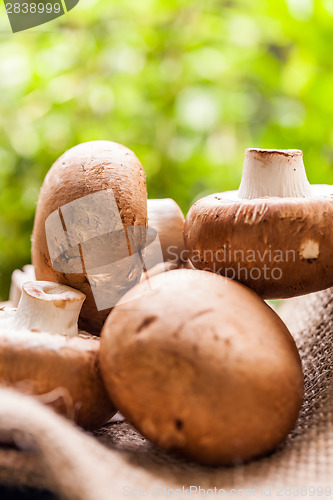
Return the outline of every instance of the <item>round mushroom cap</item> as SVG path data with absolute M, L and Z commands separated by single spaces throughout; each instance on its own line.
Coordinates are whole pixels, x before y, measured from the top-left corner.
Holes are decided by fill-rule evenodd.
M 296 346 L 288 330 L 276 313 L 251 290 L 236 282 L 213 274 L 194 270 L 175 270 L 151 277 L 149 291 L 141 283 L 126 294 L 126 302 L 114 308 L 103 327 L 100 354 L 102 375 L 111 398 L 124 416 L 147 438 L 168 451 L 173 451 L 205 464 L 236 464 L 270 452 L 282 442 L 295 424 L 303 398 L 303 378 L 300 360 Z
M 131 226 L 147 226 L 147 199 L 145 174 L 141 164 L 133 152 L 124 146 L 110 141 L 92 141 L 75 146 L 62 155 L 54 164 L 48 173 L 41 189 L 36 212 L 32 240 L 32 260 L 38 280 L 54 281 L 68 285 L 83 292 L 87 297 L 80 316 L 80 327 L 88 331 L 98 334 L 112 306 L 119 299 L 103 300 L 103 294 L 108 293 L 112 283 L 117 283 L 118 289 L 113 291 L 120 296 L 131 286 L 138 282 L 141 276 L 141 268 L 126 262 L 122 265 L 118 262 L 130 254 L 129 248 L 131 236 L 127 228 Z M 47 239 L 46 226 L 47 220 L 53 224 L 50 230 L 51 243 L 67 251 L 59 266 L 55 266 L 51 257 Z M 109 278 L 106 259 L 116 262 Z M 98 193 L 98 197 L 90 197 L 86 205 L 81 199 L 81 204 L 74 201 Z M 115 199 L 116 205 L 112 210 L 105 206 L 105 199 L 111 204 Z M 118 248 L 119 252 L 117 258 L 108 255 Z M 96 291 L 100 295 L 101 305 L 96 304 Z M 112 223 L 119 231 L 110 230 Z M 108 193 L 108 198 L 101 198 L 101 194 Z M 82 245 L 82 241 L 87 247 L 86 253 Z M 104 277 L 108 278 L 107 282 L 103 282 Z M 92 290 L 93 285 L 95 297 Z
M 184 228 L 184 216 L 178 204 L 172 198 L 167 198 L 163 199 L 147 199 L 148 217 L 148 224 L 157 231 L 162 251 L 164 261 L 170 261 L 174 263 L 180 263 L 185 261 L 184 257 L 185 247 L 183 234 Z
M 0 380 L 3 385 L 9 385 L 22 392 L 36 396 L 40 396 L 41 401 L 51 406 L 59 413 L 72 419 L 79 425 L 90 430 L 98 428 L 105 423 L 114 415 L 116 411 L 105 389 L 100 373 L 98 355 L 99 357 L 100 339 L 84 332 L 74 337 L 50 333 L 9 328 L 4 327 L 5 320 L 15 313 L 14 309 L 10 311 L 0 309 Z
M 237 191 L 214 194 L 204 197 L 195 203 L 188 212 L 185 223 L 184 237 L 190 260 L 195 268 L 213 272 L 236 280 L 250 287 L 265 299 L 286 298 L 313 292 L 333 286 L 333 263 L 331 257 L 331 251 L 333 244 L 333 188 L 329 186 L 311 186 L 312 194 L 304 198 L 286 197 L 270 197 L 250 199 L 239 198 Z

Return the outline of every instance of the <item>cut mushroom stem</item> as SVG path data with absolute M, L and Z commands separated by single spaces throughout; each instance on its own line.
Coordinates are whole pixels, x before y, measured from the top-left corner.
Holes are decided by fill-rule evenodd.
M 304 197 L 311 196 L 311 188 L 307 178 L 303 162 L 303 153 L 299 150 L 286 150 L 264 149 L 251 148 L 246 150 L 245 155 L 242 178 L 238 192 L 238 197 L 244 199 L 252 199 L 264 197 L 295 197 L 299 198 Z
M 64 334 L 71 337 L 78 334 L 78 318 L 85 296 L 82 292 L 61 284 L 44 281 L 36 281 L 23 284 L 21 297 L 15 317 L 15 325 L 18 329 L 23 328 L 31 330 L 56 334 Z

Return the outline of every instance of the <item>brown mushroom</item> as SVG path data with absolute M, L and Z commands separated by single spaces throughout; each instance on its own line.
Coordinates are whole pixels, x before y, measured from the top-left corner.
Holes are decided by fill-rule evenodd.
M 149 288 L 143 283 L 136 286 L 124 296 L 124 302 L 113 309 L 103 327 L 100 354 L 102 375 L 109 394 L 123 415 L 145 436 L 166 450 L 175 451 L 205 464 L 234 464 L 254 458 L 271 451 L 281 444 L 295 424 L 303 398 L 303 379 L 299 355 L 291 335 L 279 317 L 254 292 L 235 281 L 206 272 L 182 269 L 159 274 L 151 278 Z
M 142 239 L 140 231 L 136 233 L 130 228 L 144 228 L 147 224 L 147 199 L 145 174 L 139 161 L 133 152 L 124 146 L 108 141 L 94 141 L 78 145 L 65 153 L 56 161 L 48 173 L 42 186 L 37 207 L 32 238 L 32 259 L 37 279 L 54 281 L 68 285 L 82 291 L 87 297 L 80 316 L 80 327 L 98 334 L 111 308 L 128 289 L 141 279 L 142 266 L 135 251 Z
M 50 282 L 28 282 L 23 285 L 21 299 L 17 309 L 0 309 L 0 382 L 4 385 L 10 385 L 23 392 L 36 396 L 59 412 L 71 418 L 84 428 L 91 429 L 99 427 L 108 421 L 116 411 L 107 394 L 100 375 L 98 358 L 100 343 L 99 338 L 78 330 L 77 322 L 80 310 L 85 297 L 83 293 L 63 285 Z
M 143 271 L 140 281 L 144 281 L 157 274 L 179 268 L 187 268 L 191 266 L 190 262 L 187 257 L 187 252 L 185 248 L 183 233 L 184 229 L 184 217 L 180 208 L 173 199 L 168 198 L 166 199 L 147 199 L 148 217 L 148 230 L 145 247 L 142 253 L 143 261 Z
M 302 152 L 298 150 L 280 150 L 246 149 L 243 174 L 239 190 L 210 195 L 197 201 L 191 208 L 186 218 L 184 236 L 190 259 L 195 268 L 218 273 L 237 280 L 249 286 L 265 298 L 286 298 L 327 288 L 333 286 L 333 264 L 331 260 L 331 250 L 333 243 L 333 187 L 324 185 L 310 185 L 307 179 L 303 163 Z
M 160 244 L 162 249 L 163 257 L 164 261 L 170 261 L 176 263 L 186 261 L 185 252 L 186 254 L 183 234 L 184 228 L 184 216 L 178 204 L 172 198 L 166 198 L 164 199 L 148 199 L 147 203 L 148 215 L 148 225 L 156 230 L 159 237 Z

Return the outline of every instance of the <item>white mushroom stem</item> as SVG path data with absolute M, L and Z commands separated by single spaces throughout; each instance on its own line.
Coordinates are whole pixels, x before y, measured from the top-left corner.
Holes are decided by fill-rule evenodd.
M 85 299 L 85 295 L 81 292 L 64 285 L 57 283 L 42 281 L 23 283 L 21 297 L 15 317 L 14 322 L 15 327 L 19 329 L 25 329 L 56 334 L 63 334 L 69 336 L 74 336 L 78 334 L 78 318 L 83 303 Z
M 252 149 L 246 149 L 243 170 L 242 178 L 238 192 L 239 198 L 250 199 L 265 197 L 295 197 L 299 198 L 304 197 L 311 196 L 311 188 L 307 178 L 303 162 L 303 152 L 298 150 Z

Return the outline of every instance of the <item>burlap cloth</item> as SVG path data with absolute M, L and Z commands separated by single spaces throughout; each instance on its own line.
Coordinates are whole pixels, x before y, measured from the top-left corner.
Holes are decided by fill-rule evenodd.
M 294 489 L 291 496 L 320 497 L 320 491 L 313 488 L 333 486 L 333 361 L 332 356 L 333 303 L 332 289 L 304 297 L 287 301 L 280 312 L 292 332 L 301 354 L 304 369 L 306 392 L 304 404 L 297 424 L 284 446 L 268 457 L 232 468 L 200 466 L 164 453 L 148 442 L 125 422 L 109 424 L 93 436 L 83 432 L 36 401 L 8 389 L 0 389 L 0 483 L 10 485 L 24 485 L 47 489 L 66 499 L 88 500 L 106 500 L 137 497 L 172 496 L 172 489 L 179 488 L 184 490 L 175 492 L 175 498 L 187 497 L 198 498 L 215 494 L 206 490 L 216 487 L 224 498 L 239 496 L 269 496 L 274 499 L 289 496 L 287 487 Z M 327 498 L 325 492 L 320 498 Z M 14 442 L 15 446 L 6 443 Z

